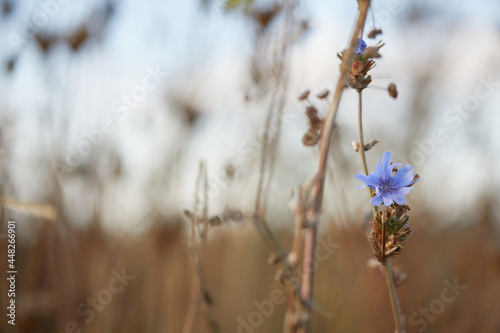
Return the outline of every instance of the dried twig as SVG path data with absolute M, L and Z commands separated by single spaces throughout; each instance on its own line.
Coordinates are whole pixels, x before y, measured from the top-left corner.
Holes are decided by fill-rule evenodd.
M 323 125 L 321 138 L 319 143 L 320 155 L 318 170 L 312 184 L 312 201 L 308 211 L 308 224 L 305 237 L 303 266 L 304 270 L 301 288 L 301 296 L 307 310 L 304 323 L 300 330 L 301 333 L 311 332 L 310 317 L 313 301 L 313 291 L 314 271 L 313 262 L 316 240 L 318 223 L 322 207 L 327 161 L 332 136 L 335 125 L 335 120 L 343 91 L 345 87 L 345 79 L 349 60 L 353 54 L 355 44 L 366 19 L 367 13 L 370 6 L 370 0 L 359 0 L 359 13 L 356 24 L 347 53 L 343 59 L 337 84 L 329 110 Z

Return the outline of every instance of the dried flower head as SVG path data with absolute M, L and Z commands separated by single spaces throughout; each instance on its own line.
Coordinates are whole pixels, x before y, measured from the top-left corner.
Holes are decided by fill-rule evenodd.
M 320 135 L 319 133 L 322 127 L 323 121 L 324 120 L 319 114 L 317 110 L 314 106 L 310 105 L 306 107 L 306 115 L 309 121 L 309 126 L 308 130 L 302 139 L 302 143 L 306 146 L 312 146 L 316 145 L 319 140 Z
M 372 59 L 381 57 L 379 51 L 385 44 L 381 42 L 378 43 L 374 46 L 367 47 L 366 43 L 361 39 L 358 40 L 355 46 L 355 50 L 353 58 L 347 62 L 348 70 L 346 77 L 346 83 L 351 87 L 359 91 L 360 91 L 366 88 L 372 80 L 370 75 L 367 74 L 371 69 L 375 67 L 375 63 Z M 346 52 L 344 51 L 336 55 L 342 60 Z
M 302 100 L 306 100 L 308 97 L 310 93 L 310 90 L 306 89 L 308 90 L 306 90 L 299 95 L 298 99 L 302 101 Z
M 376 47 L 370 46 L 365 49 L 365 53 L 364 51 L 366 57 L 371 59 L 372 58 L 380 58 L 381 56 L 382 55 L 378 52 L 378 48 Z
M 372 234 L 368 237 L 375 256 L 382 264 L 388 258 L 392 257 L 402 252 L 402 244 L 413 232 L 409 224 L 409 214 L 408 216 L 409 207 L 404 205 L 402 206 L 395 204 L 378 213 L 370 224 L 372 228 Z
M 321 93 L 316 94 L 316 97 L 320 99 L 326 99 L 329 95 L 330 91 L 329 90 L 325 88 L 325 89 L 320 92 Z
M 319 116 L 319 114 L 317 110 L 314 106 L 307 106 L 306 109 L 306 114 L 309 120 L 309 128 L 315 130 L 320 130 L 322 126 L 323 119 Z
M 382 30 L 380 29 L 373 29 L 373 30 L 369 32 L 368 37 L 369 38 L 373 39 L 377 37 L 377 35 L 382 34 Z
M 319 140 L 320 136 L 317 132 L 313 131 L 307 131 L 302 138 L 302 143 L 306 146 L 313 146 L 317 144 Z

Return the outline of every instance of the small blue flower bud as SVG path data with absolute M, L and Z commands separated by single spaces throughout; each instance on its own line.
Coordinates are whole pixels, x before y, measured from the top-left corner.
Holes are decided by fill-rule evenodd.
M 367 45 L 362 39 L 358 38 L 357 42 L 355 46 L 355 56 L 359 56 L 360 55 L 364 52 Z

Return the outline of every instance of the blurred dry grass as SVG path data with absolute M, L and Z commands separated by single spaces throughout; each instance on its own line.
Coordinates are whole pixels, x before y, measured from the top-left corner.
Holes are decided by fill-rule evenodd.
M 19 273 L 17 277 L 17 327 L 19 332 L 103 332 L 181 332 L 190 300 L 193 271 L 188 242 L 189 223 L 179 216 L 157 217 L 143 231 L 124 235 L 104 230 L 105 218 L 97 213 L 85 228 L 78 228 L 68 214 L 71 210 L 57 180 L 50 169 L 47 194 L 41 200 L 55 205 L 60 215 L 53 223 L 29 219 L 22 224 L 34 223 L 34 233 L 18 238 L 16 260 Z M 478 223 L 457 219 L 453 228 L 436 227 L 442 216 L 412 206 L 411 225 L 415 232 L 396 261 L 408 275 L 409 280 L 398 289 L 403 313 L 409 317 L 427 307 L 440 298 L 448 280 L 468 287 L 425 327 L 407 319 L 407 332 L 500 332 L 500 232 L 493 213 L 495 198 L 491 193 L 475 211 Z M 315 300 L 320 311 L 315 312 L 313 320 L 314 332 L 389 332 L 393 330 L 392 314 L 383 277 L 366 265 L 372 254 L 363 229 L 356 221 L 340 224 L 324 219 L 320 236 L 336 244 L 335 251 L 317 265 Z M 202 265 L 207 288 L 213 301 L 210 312 L 218 322 L 222 332 L 238 332 L 239 320 L 248 321 L 258 310 L 255 305 L 271 299 L 272 291 L 284 289 L 283 285 L 273 279 L 277 268 L 265 264 L 270 252 L 249 221 L 218 226 L 210 231 Z M 407 74 L 415 84 L 410 109 L 405 111 L 406 118 L 399 125 L 407 133 L 397 149 L 407 156 L 414 148 L 415 139 L 426 136 L 426 128 L 430 129 L 433 92 L 428 92 L 438 78 L 447 78 L 447 73 L 438 71 L 448 54 L 439 50 L 436 56 L 418 55 L 426 70 L 412 68 Z M 258 26 L 255 36 L 254 52 L 249 60 L 255 98 L 264 100 L 271 87 L 286 85 L 284 55 L 273 53 L 272 17 L 277 14 L 276 6 L 266 11 L 247 13 Z M 165 183 L 164 178 L 191 177 L 182 173 L 183 149 L 189 145 L 189 136 L 198 120 L 206 115 L 206 111 L 194 103 L 194 96 L 171 93 L 172 111 L 182 118 L 186 139 L 178 140 L 178 151 L 168 157 L 148 183 L 147 201 L 152 207 L 149 217 L 160 210 L 165 189 L 177 198 L 179 186 Z M 75 197 L 95 200 L 95 212 L 102 212 L 103 184 L 112 183 L 98 162 L 116 158 L 112 174 L 124 181 L 128 176 L 114 149 L 103 146 L 72 176 L 89 186 L 71 190 Z M 70 44 L 72 53 L 85 52 L 90 40 L 98 38 L 114 9 L 110 3 L 89 16 L 101 20 L 95 29 L 76 29 L 69 35 L 54 36 L 38 34 L 35 41 L 44 55 L 49 55 L 56 42 Z M 282 332 L 285 304 L 275 305 L 269 317 L 261 315 L 263 322 L 251 332 Z M 134 277 L 118 293 L 110 293 L 110 284 L 122 270 Z M 3 164 L 2 195 L 17 197 L 16 186 Z M 276 233 L 286 248 L 291 248 L 293 225 Z M 204 315 L 197 311 L 193 332 L 207 332 Z M 0 305 L 4 310 L 7 305 L 7 284 L 4 278 L 0 284 Z M 341 178 L 351 174 L 347 165 L 355 159 L 333 158 L 343 170 Z M 10 201 L 11 206 L 44 213 L 42 205 L 21 205 L 21 201 Z M 64 150 L 65 134 L 54 138 L 54 155 Z M 472 141 L 477 152 L 490 146 L 490 138 Z M 280 131 L 271 140 L 271 158 L 275 158 Z M 300 36 L 309 29 L 307 20 L 297 20 Z M 0 258 L 7 258 L 5 242 L 3 237 L 0 241 Z M 11 127 L 6 116 L 2 123 L 2 135 Z M 14 72 L 17 57 L 8 62 L 9 72 Z M 0 332 L 14 329 L 3 320 Z M 92 298 L 104 300 L 106 304 L 91 305 Z M 1 259 L 0 269 L 7 271 L 7 261 Z M 393 137 L 384 130 L 376 138 Z M 12 157 L 3 152 L 2 161 L 9 161 Z M 65 127 L 58 130 L 54 124 L 54 133 L 65 133 Z M 49 110 L 56 103 L 49 98 Z M 1 149 L 10 149 L 10 144 L 3 144 Z M 348 199 L 339 195 L 341 204 Z M 292 187 L 304 180 L 296 179 Z M 46 214 L 39 214 L 38 218 L 48 218 Z M 197 81 L 188 76 L 187 82 Z M 289 189 L 290 184 L 279 184 Z M 108 300 L 102 295 L 113 295 Z
M 62 224 L 45 223 L 30 243 L 18 244 L 17 261 L 20 271 L 18 277 L 18 327 L 20 332 L 64 332 L 68 322 L 74 321 L 83 332 L 181 332 L 188 305 L 192 271 L 186 232 L 188 223 L 179 217 L 157 218 L 152 226 L 140 234 L 118 236 L 101 231 L 98 221 L 85 230 L 78 230 Z M 415 231 L 399 260 L 410 279 L 398 289 L 403 312 L 408 316 L 439 298 L 447 280 L 452 283 L 457 278 L 460 285 L 466 285 L 467 289 L 443 310 L 424 332 L 500 332 L 500 248 L 491 217 L 486 213 L 479 224 L 462 229 L 432 230 L 436 216 L 412 215 L 412 225 Z M 364 230 L 356 226 L 340 228 L 326 220 L 320 237 L 336 244 L 334 252 L 318 264 L 316 301 L 331 317 L 315 312 L 313 332 L 389 332 L 392 328 L 392 316 L 383 277 L 365 265 L 371 254 Z M 273 279 L 275 268 L 265 264 L 269 253 L 250 222 L 221 225 L 210 232 L 203 264 L 207 286 L 213 300 L 212 313 L 219 323 L 222 332 L 237 332 L 239 316 L 248 322 L 248 316 L 257 309 L 253 303 L 269 300 L 272 291 L 284 287 Z M 75 312 L 79 305 L 108 287 L 114 271 L 123 271 L 134 278 L 87 324 L 88 316 L 79 316 Z M 253 332 L 280 332 L 286 305 L 275 305 L 273 312 Z M 194 332 L 205 332 L 204 316 L 197 312 Z M 6 284 L 2 281 L 1 306 L 6 307 Z M 279 232 L 279 236 L 286 243 L 291 243 L 291 233 Z M 422 325 L 413 326 L 407 321 L 406 327 L 409 332 L 418 332 Z M 6 257 L 6 246 L 2 246 L 2 257 Z M 1 269 L 5 271 L 6 261 L 1 260 Z

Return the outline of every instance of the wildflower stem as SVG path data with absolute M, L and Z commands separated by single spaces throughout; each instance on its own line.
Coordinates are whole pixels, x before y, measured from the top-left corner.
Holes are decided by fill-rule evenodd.
M 363 171 L 368 177 L 368 170 L 365 155 L 365 150 L 363 134 L 362 119 L 362 90 L 358 90 L 358 122 L 359 144 L 359 151 L 363 169 Z M 374 196 L 373 190 L 369 187 L 367 187 L 369 191 L 370 199 Z M 374 218 L 377 212 L 376 207 L 372 205 L 372 209 Z
M 388 260 L 386 260 L 384 265 L 386 280 L 388 286 L 394 318 L 396 326 L 396 333 L 403 333 L 403 330 L 401 321 L 402 315 L 398 298 L 395 288 L 393 280 L 391 268 Z
M 382 222 L 382 257 L 384 260 L 384 267 L 386 274 L 386 280 L 389 292 L 397 333 L 402 333 L 401 312 L 399 302 L 393 281 L 392 274 L 389 262 L 385 257 L 386 227 L 386 221 L 383 217 Z M 359 151 L 364 173 L 368 176 L 369 172 L 367 167 L 365 155 L 365 150 L 363 138 L 362 115 L 362 91 L 358 89 L 358 121 L 359 143 Z M 375 219 L 377 212 L 377 207 L 372 205 L 373 216 Z M 373 191 L 374 190 L 368 187 L 370 198 L 374 195 Z

